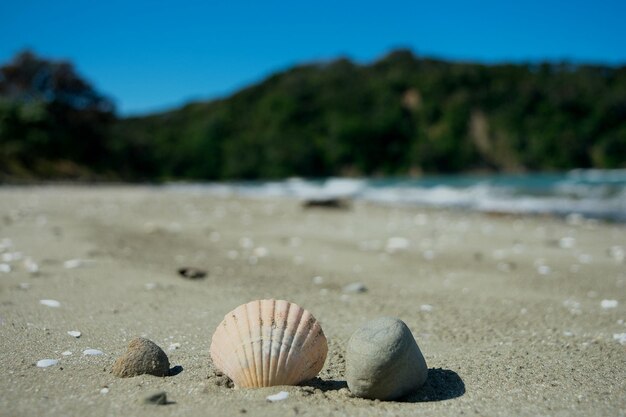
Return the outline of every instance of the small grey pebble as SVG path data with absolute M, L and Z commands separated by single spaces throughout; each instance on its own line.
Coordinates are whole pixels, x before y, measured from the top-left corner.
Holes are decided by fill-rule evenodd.
M 428 370 L 425 360 L 411 332 L 404 322 L 396 318 L 384 317 L 370 321 L 357 330 L 348 341 L 346 352 L 346 378 L 349 389 L 356 396 L 370 399 L 391 400 L 407 395 L 422 386 L 427 378 Z
M 367 291 L 368 290 L 366 286 L 363 283 L 359 282 L 354 282 L 344 286 L 343 291 L 345 293 L 362 293 Z
M 150 395 L 149 396 L 144 398 L 143 402 L 146 404 L 165 405 L 167 404 L 167 396 L 165 391 L 161 391 Z

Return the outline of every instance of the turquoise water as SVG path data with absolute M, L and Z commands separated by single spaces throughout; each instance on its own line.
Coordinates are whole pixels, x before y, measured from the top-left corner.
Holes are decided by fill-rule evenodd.
M 172 184 L 175 188 L 221 195 L 238 195 L 258 198 L 271 197 L 291 197 L 300 199 L 347 198 L 391 205 L 407 205 L 429 207 L 442 207 L 491 212 L 536 214 L 571 215 L 622 222 L 626 222 L 626 170 L 574 170 L 561 173 L 538 173 L 518 175 L 462 175 L 428 176 L 417 178 L 333 178 L 312 180 L 297 178 L 275 181 L 241 182 L 194 184 Z

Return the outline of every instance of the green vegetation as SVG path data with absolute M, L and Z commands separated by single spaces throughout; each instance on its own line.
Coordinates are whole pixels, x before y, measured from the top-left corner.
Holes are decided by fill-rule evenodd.
M 410 51 L 397 51 L 370 65 L 358 65 L 344 59 L 322 64 L 303 65 L 278 74 L 222 100 L 189 104 L 179 109 L 151 116 L 116 119 L 111 103 L 74 74 L 70 64 L 45 61 L 25 52 L 0 69 L 0 174 L 6 178 L 96 177 L 137 180 L 278 178 L 289 176 L 321 177 L 331 175 L 410 175 L 425 172 L 560 170 L 577 167 L 626 168 L 626 68 L 565 64 L 487 65 L 447 62 L 414 56 Z

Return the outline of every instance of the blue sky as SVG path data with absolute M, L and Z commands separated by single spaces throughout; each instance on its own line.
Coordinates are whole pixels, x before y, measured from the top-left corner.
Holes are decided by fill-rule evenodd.
M 132 1 L 22 0 L 0 2 L 0 63 L 7 63 L 20 49 L 29 48 L 48 58 L 72 60 L 82 75 L 98 89 L 115 99 L 120 115 L 139 114 L 174 107 L 193 99 L 208 99 L 227 95 L 272 73 L 298 63 L 326 60 L 343 55 L 363 63 L 377 59 L 396 47 L 412 48 L 416 54 L 456 60 L 489 62 L 555 60 L 617 64 L 626 64 L 626 0 L 570 1 L 466 1 L 318 1 L 314 2 L 242 1 Z

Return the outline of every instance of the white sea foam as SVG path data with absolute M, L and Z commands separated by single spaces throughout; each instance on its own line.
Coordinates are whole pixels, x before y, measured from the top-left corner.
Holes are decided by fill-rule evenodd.
M 195 184 L 172 184 L 166 187 L 179 192 L 206 193 L 221 197 L 237 195 L 253 198 L 282 197 L 304 199 L 348 198 L 392 205 L 412 205 L 430 207 L 445 207 L 490 212 L 529 214 L 553 214 L 581 218 L 603 218 L 617 221 L 626 222 L 626 170 L 577 170 L 562 174 L 534 174 L 515 176 L 498 175 L 484 176 L 452 176 L 426 177 L 418 179 L 355 179 L 331 178 L 324 180 L 308 180 L 300 178 L 293 178 L 282 181 L 260 182 L 242 182 Z

